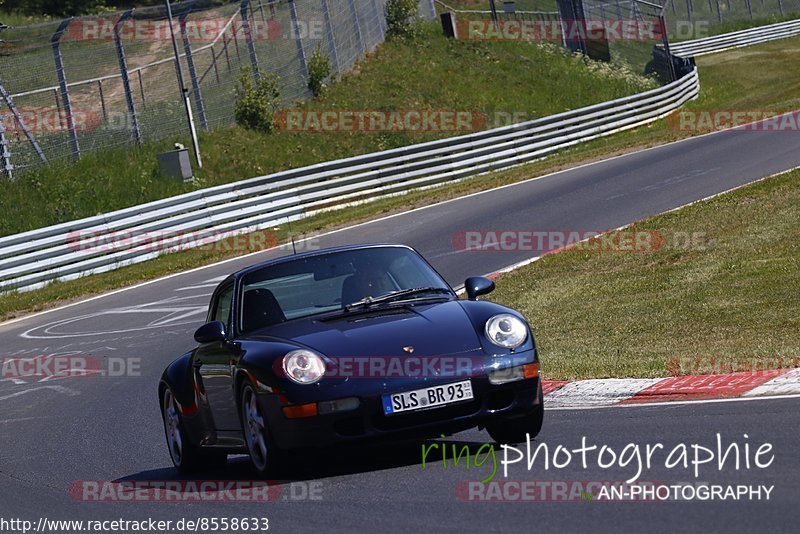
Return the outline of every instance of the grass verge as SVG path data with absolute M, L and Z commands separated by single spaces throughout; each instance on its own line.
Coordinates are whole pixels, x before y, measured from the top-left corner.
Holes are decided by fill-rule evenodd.
M 642 252 L 595 252 L 579 247 L 554 254 L 498 279 L 498 289 L 491 299 L 521 310 L 531 321 L 543 358 L 543 369 L 548 378 L 566 379 L 614 377 L 655 377 L 668 375 L 675 370 L 676 359 L 724 362 L 749 362 L 756 370 L 759 359 L 793 361 L 800 353 L 800 277 L 800 171 L 793 171 L 671 213 L 660 215 L 632 225 L 630 231 L 661 235 L 667 244 L 661 249 Z

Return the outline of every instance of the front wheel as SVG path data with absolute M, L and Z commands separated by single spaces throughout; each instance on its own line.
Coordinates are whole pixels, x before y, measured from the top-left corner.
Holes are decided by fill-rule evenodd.
M 185 430 L 185 426 L 172 391 L 166 387 L 162 399 L 162 413 L 167 443 L 171 459 L 178 472 L 182 474 L 190 474 L 206 468 L 213 468 L 220 467 L 226 463 L 227 455 L 223 453 L 208 451 L 204 451 L 192 443 Z
M 544 409 L 542 385 L 540 380 L 538 388 L 538 404 L 529 412 L 522 416 L 501 418 L 486 425 L 486 430 L 495 442 L 507 444 L 518 443 L 525 441 L 528 435 L 532 439 L 538 435 L 542 428 L 544 415 Z
M 276 471 L 276 467 L 281 465 L 283 454 L 275 445 L 267 426 L 267 419 L 260 406 L 255 389 L 251 384 L 246 383 L 242 389 L 240 398 L 241 417 L 246 444 L 251 461 L 257 472 L 263 476 Z

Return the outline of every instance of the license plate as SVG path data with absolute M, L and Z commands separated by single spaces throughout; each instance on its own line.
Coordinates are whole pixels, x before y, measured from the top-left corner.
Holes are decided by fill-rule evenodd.
M 409 411 L 422 410 L 473 399 L 472 383 L 468 380 L 461 382 L 436 386 L 401 393 L 382 395 L 383 407 L 386 415 Z

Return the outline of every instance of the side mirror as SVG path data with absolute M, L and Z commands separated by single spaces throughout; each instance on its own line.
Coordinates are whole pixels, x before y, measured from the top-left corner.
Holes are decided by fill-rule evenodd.
M 219 321 L 213 321 L 202 326 L 195 332 L 194 337 L 198 343 L 202 344 L 220 341 L 225 341 L 227 337 L 225 326 L 223 322 Z
M 477 297 L 491 292 L 495 289 L 495 285 L 493 281 L 484 277 L 471 277 L 466 279 L 465 284 L 465 288 L 469 300 L 477 300 Z

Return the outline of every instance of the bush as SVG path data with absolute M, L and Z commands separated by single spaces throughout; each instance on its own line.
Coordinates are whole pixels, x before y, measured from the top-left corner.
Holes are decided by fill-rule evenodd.
M 386 6 L 387 36 L 390 38 L 413 39 L 419 35 L 421 31 L 420 22 L 418 16 L 418 0 L 388 0 Z
M 322 52 L 321 47 L 318 45 L 312 54 L 308 62 L 309 79 L 308 86 L 315 97 L 321 96 L 324 92 L 327 86 L 327 79 L 331 76 L 333 69 L 329 58 L 326 54 Z
M 249 68 L 243 68 L 239 80 L 239 85 L 236 90 L 235 117 L 236 122 L 244 128 L 265 133 L 273 132 L 275 124 L 274 120 L 275 114 L 280 104 L 280 98 L 279 81 L 277 77 L 269 74 L 262 74 L 259 81 L 255 85 Z

